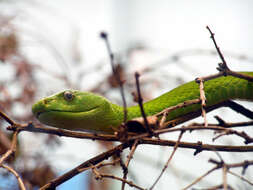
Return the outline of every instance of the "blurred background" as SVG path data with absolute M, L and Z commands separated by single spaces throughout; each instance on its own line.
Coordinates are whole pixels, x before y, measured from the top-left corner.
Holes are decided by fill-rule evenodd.
M 45 1 L 31 0 L 0 0 L 0 109 L 17 122 L 24 123 L 31 121 L 38 123 L 31 114 L 31 105 L 41 98 L 65 89 L 76 89 L 98 93 L 103 95 L 115 103 L 122 104 L 121 98 L 117 84 L 112 76 L 108 56 L 104 42 L 99 36 L 101 31 L 108 32 L 112 48 L 115 55 L 117 70 L 125 81 L 124 88 L 127 99 L 127 105 L 135 104 L 131 95 L 135 88 L 134 72 L 138 71 L 141 75 L 141 88 L 144 99 L 149 100 L 183 83 L 199 77 L 215 73 L 217 65 L 220 61 L 206 27 L 210 26 L 230 68 L 236 71 L 253 71 L 253 2 L 249 0 L 242 1 L 230 0 L 195 1 L 183 0 L 179 1 L 165 0 L 156 1 L 146 0 L 77 0 L 73 1 L 63 0 Z M 110 143 L 61 137 L 57 137 L 50 135 L 22 132 L 19 136 L 19 147 L 15 159 L 9 160 L 9 164 L 15 168 L 23 178 L 28 189 L 36 189 L 55 177 L 60 175 L 81 163 L 106 150 L 114 145 Z M 213 166 L 207 160 L 218 157 L 213 153 L 203 152 L 193 157 L 194 150 L 179 149 L 171 162 L 167 171 L 157 185 L 155 189 L 181 189 Z M 151 186 L 159 174 L 173 149 L 168 147 L 140 145 L 137 150 L 130 164 L 128 178 L 136 184 L 146 188 Z M 120 189 L 122 183 L 112 180 L 96 181 L 89 170 L 61 185 L 58 189 L 62 190 L 69 189 Z M 182 141 L 235 145 L 243 145 L 243 140 L 233 136 L 225 137 L 212 142 L 213 132 L 202 131 L 184 135 Z M 232 111 L 224 108 L 208 114 L 208 122 L 215 122 L 213 116 L 218 115 L 230 122 L 247 121 L 247 119 Z M 0 155 L 7 151 L 10 145 L 10 132 L 6 131 L 6 123 L 0 119 Z M 18 189 L 16 179 L 10 174 L 1 168 L 0 189 Z M 222 183 L 222 171 L 217 171 L 200 182 L 195 187 L 203 188 Z M 252 158 L 253 153 L 220 153 L 226 162 L 238 162 Z M 235 189 L 251 189 L 248 185 L 236 178 L 229 176 L 228 181 Z M 120 167 L 115 166 L 104 171 L 121 177 L 123 175 Z M 161 136 L 165 139 L 177 139 L 178 133 Z M 251 110 L 253 103 L 239 102 Z M 253 175 L 252 168 L 248 168 L 246 178 Z M 128 151 L 124 151 L 123 158 L 127 155 Z M 246 132 L 253 132 L 249 127 Z M 201 117 L 197 121 L 204 121 Z M 127 185 L 125 189 L 132 189 Z

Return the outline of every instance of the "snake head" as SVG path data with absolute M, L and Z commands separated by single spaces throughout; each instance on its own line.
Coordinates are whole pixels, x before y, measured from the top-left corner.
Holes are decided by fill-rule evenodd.
M 72 129 L 78 129 L 88 131 L 103 132 L 107 132 L 111 133 L 110 125 L 112 125 L 113 111 L 111 104 L 108 100 L 101 96 L 92 93 L 86 92 L 82 92 L 75 90 L 66 90 L 46 98 L 42 99 L 36 103 L 32 107 L 32 112 L 41 123 L 59 128 Z

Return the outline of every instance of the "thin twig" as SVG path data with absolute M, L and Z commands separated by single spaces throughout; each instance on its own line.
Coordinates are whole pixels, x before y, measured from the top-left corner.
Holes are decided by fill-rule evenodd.
M 19 132 L 20 131 L 15 131 L 13 134 L 11 146 L 9 150 L 3 155 L 2 156 L 0 160 L 0 165 L 3 164 L 4 160 L 5 161 L 12 155 L 16 152 L 17 140 L 17 136 Z
M 128 167 L 130 162 L 133 157 L 133 155 L 137 147 L 138 143 L 139 140 L 135 140 L 133 146 L 132 144 L 131 150 L 128 156 L 127 155 L 127 159 L 125 163 L 125 166 L 127 169 L 124 173 L 123 178 L 124 179 L 126 180 L 127 178 L 128 171 Z M 122 186 L 121 189 L 124 190 L 125 184 L 125 182 L 122 182 Z
M 138 72 L 136 72 L 135 75 L 136 82 L 137 94 L 138 98 L 136 99 L 138 99 L 138 103 L 141 111 L 142 116 L 144 120 L 144 124 L 147 131 L 151 136 L 153 134 L 147 119 L 143 105 L 143 100 L 141 94 L 139 80 L 139 76 L 140 76 Z
M 205 127 L 209 126 L 208 125 L 207 120 L 205 107 L 206 105 L 206 98 L 204 88 L 204 82 L 200 77 L 198 80 L 199 84 L 200 98 L 201 102 L 201 106 L 202 116 L 204 119 Z
M 0 167 L 2 167 L 8 170 L 9 172 L 13 173 L 16 178 L 17 178 L 19 186 L 21 190 L 25 190 L 25 187 L 23 182 L 21 178 L 17 172 L 12 168 L 2 163 L 5 161 L 11 156 L 15 154 L 16 150 L 17 142 L 17 138 L 19 131 L 14 131 L 11 144 L 10 149 L 4 154 L 2 156 L 0 160 Z
M 200 181 L 205 177 L 217 169 L 219 167 L 215 166 L 217 167 L 214 167 L 201 176 L 199 177 L 190 184 L 183 188 L 182 190 L 186 190 Z
M 39 189 L 42 190 L 52 189 L 54 188 L 61 184 L 70 179 L 81 172 L 82 170 L 83 172 L 82 168 L 86 168 L 92 166 L 90 165 L 95 165 L 117 153 L 128 147 L 129 147 L 129 143 L 123 143 L 109 150 L 94 157 L 88 160 L 76 167 L 62 175 L 52 180 L 42 187 Z
M 253 146 L 240 146 L 222 145 L 218 145 L 204 144 L 200 142 L 194 142 L 196 143 L 191 142 L 187 142 L 181 141 L 180 143 L 179 141 L 178 147 L 182 148 L 186 148 L 193 149 L 199 153 L 203 151 L 213 151 L 215 150 L 221 152 L 253 152 Z M 142 138 L 144 139 L 140 140 L 140 144 L 158 145 L 163 146 L 176 146 L 174 145 L 178 142 L 176 141 L 168 140 L 156 139 L 146 138 Z
M 240 137 L 244 138 L 245 141 L 243 142 L 246 144 L 252 143 L 253 142 L 253 138 L 246 134 L 244 131 L 240 132 L 235 130 L 229 129 L 225 129 L 223 133 L 213 138 L 213 142 L 214 141 L 219 138 L 225 135 L 229 135 L 234 134 Z
M 247 75 L 242 73 L 231 71 L 233 70 L 229 70 L 228 72 L 227 70 L 227 75 L 233 76 L 239 78 L 247 80 L 251 82 L 253 82 L 253 76 Z
M 228 169 L 225 164 L 222 169 L 224 170 L 222 170 L 223 174 L 223 188 L 224 190 L 228 190 L 227 177 L 227 173 Z
M 108 178 L 115 179 L 128 184 L 131 188 L 132 187 L 142 190 L 146 190 L 145 189 L 141 187 L 136 185 L 131 181 L 129 181 L 125 179 L 117 177 L 117 176 L 105 174 L 100 174 L 102 178 Z
M 215 170 L 222 168 L 223 168 L 223 188 L 227 190 L 229 186 L 228 187 L 227 180 L 227 172 L 228 172 L 230 168 L 242 167 L 244 168 L 250 166 L 248 165 L 253 165 L 253 161 L 246 161 L 238 163 L 226 164 L 221 157 L 221 161 L 218 161 L 214 159 L 209 159 L 209 162 L 215 164 L 216 166 L 210 170 L 200 177 L 198 178 L 193 182 L 183 189 L 184 190 L 188 189 L 188 188 L 197 183 L 206 176 Z
M 163 128 L 174 127 L 180 124 L 193 119 L 196 118 L 202 114 L 202 113 L 201 109 L 194 111 L 179 117 L 172 120 L 166 121 L 164 125 L 166 126 Z M 226 101 L 222 102 L 221 102 L 217 104 L 209 106 L 206 106 L 205 109 L 206 113 L 207 113 L 218 108 L 226 106 Z
M 222 159 L 222 161 L 218 161 L 212 158 L 208 160 L 210 161 L 209 162 L 217 165 L 218 166 L 220 167 L 218 168 L 224 167 L 222 166 L 226 165 L 227 169 L 234 168 L 242 167 L 245 170 L 249 166 L 253 165 L 253 160 L 246 160 L 242 162 L 236 163 L 229 163 L 229 164 L 224 162 Z
M 200 81 L 198 80 L 202 80 L 204 82 L 217 78 L 224 76 L 225 75 L 221 72 L 219 72 L 219 73 L 206 76 L 198 78 L 195 79 L 195 80 L 198 84 Z
M 7 127 L 7 130 L 16 131 L 16 130 L 23 131 L 38 133 L 52 134 L 55 135 L 62 137 L 62 136 L 75 138 L 86 139 L 96 140 L 113 141 L 117 141 L 119 140 L 115 135 L 90 133 L 75 131 L 65 129 L 42 126 L 44 127 L 37 125 L 36 126 L 31 123 L 27 123 L 29 124 L 24 124 L 22 125 L 18 124 L 14 126 L 11 126 Z
M 223 120 L 223 119 L 216 115 L 216 116 L 213 117 L 218 121 L 218 124 L 208 124 L 211 126 L 217 126 L 217 125 L 227 128 L 242 127 L 250 126 L 253 125 L 253 121 L 242 122 L 230 123 Z
M 101 38 L 104 39 L 104 40 L 106 44 L 107 50 L 109 55 L 111 66 L 113 74 L 115 77 L 116 81 L 117 81 L 120 88 L 120 91 L 123 103 L 124 118 L 123 123 L 126 123 L 127 119 L 127 107 L 124 91 L 123 82 L 120 78 L 119 73 L 116 71 L 114 63 L 114 54 L 112 52 L 110 44 L 108 38 L 108 34 L 105 32 L 101 32 L 100 35 Z
M 150 190 L 152 190 L 161 178 L 165 171 L 168 167 L 169 163 L 172 159 L 178 147 L 180 141 L 183 135 L 184 131 L 181 131 L 181 132 L 175 145 L 173 151 L 170 156 L 165 165 L 160 174 L 157 178 L 153 184 L 150 188 Z
M 118 159 L 115 159 L 114 161 L 106 163 L 101 162 L 95 165 L 96 166 L 93 165 L 79 169 L 79 171 L 80 173 L 93 168 L 94 167 L 98 168 L 97 169 L 107 166 L 116 166 L 114 165 L 120 161 L 119 157 Z
M 160 112 L 154 115 L 154 116 L 158 116 L 156 117 L 164 115 L 164 113 L 168 114 L 170 112 L 177 109 L 189 106 L 195 104 L 199 104 L 201 101 L 199 98 L 198 99 L 188 100 L 178 104 L 174 106 L 172 106 L 168 108 L 167 108 Z
M 227 122 L 223 120 L 222 119 L 223 123 L 217 123 L 219 124 L 213 123 L 209 123 L 208 126 L 218 126 L 226 128 L 230 128 L 243 127 L 251 126 L 253 125 L 253 121 L 241 122 L 237 122 L 233 123 Z M 189 125 L 193 126 L 197 126 L 202 127 L 200 126 L 204 127 L 204 123 L 197 123 L 195 122 Z M 217 118 L 217 117 L 221 119 L 220 117 L 216 116 L 214 117 Z
M 211 35 L 211 38 L 214 44 L 219 56 L 221 59 L 223 66 L 226 66 L 224 67 L 228 68 L 227 65 L 227 64 L 223 55 L 221 52 L 219 47 L 218 46 L 214 37 L 215 34 L 213 33 L 209 27 L 210 26 L 205 27 L 207 28 Z
M 228 169 L 228 173 L 230 173 L 230 174 L 235 176 L 246 182 L 252 186 L 253 186 L 253 183 L 249 180 L 244 177 L 237 174 L 229 170 Z
M 215 35 L 211 30 L 208 25 L 207 27 L 206 27 L 211 35 L 211 38 L 215 46 L 217 52 L 222 62 L 221 65 L 220 63 L 218 68 L 217 69 L 221 72 L 218 74 L 221 74 L 225 76 L 230 75 L 235 77 L 240 78 L 253 82 L 253 76 L 251 76 L 244 74 L 232 71 L 233 70 L 230 70 L 222 53 L 216 42 L 214 35 Z
M 190 190 L 219 190 L 223 189 L 223 184 L 219 184 L 221 185 L 210 186 L 212 187 L 197 189 L 198 188 L 193 188 Z M 234 190 L 234 188 L 232 186 L 228 185 L 228 190 Z
M 0 110 L 0 117 L 1 117 L 7 122 L 11 125 L 14 125 L 16 123 L 14 121 L 10 119 L 7 115 Z
M 17 172 L 12 168 L 6 165 L 2 164 L 0 166 L 6 169 L 10 172 L 17 178 L 20 190 L 26 190 L 25 186 L 21 178 Z
M 109 178 L 118 180 L 125 184 L 127 183 L 129 186 L 134 187 L 141 190 L 145 190 L 144 189 L 136 185 L 131 181 L 129 181 L 124 178 L 120 178 L 116 176 L 112 175 L 104 174 L 99 172 L 95 166 L 92 166 L 92 172 L 94 173 L 96 181 L 97 180 L 102 180 L 104 178 Z
M 246 117 L 250 118 L 248 119 L 253 119 L 253 113 L 252 111 L 237 103 L 231 100 L 227 100 L 229 101 L 226 101 L 226 105 L 224 105 L 239 113 L 245 116 Z

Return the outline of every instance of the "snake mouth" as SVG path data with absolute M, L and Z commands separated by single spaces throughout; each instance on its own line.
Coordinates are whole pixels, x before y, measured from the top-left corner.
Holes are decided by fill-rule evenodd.
M 100 106 L 96 106 L 88 110 L 82 111 L 76 111 L 60 110 L 55 109 L 49 110 L 39 111 L 35 113 L 35 116 L 38 120 L 40 117 L 40 116 L 46 113 L 69 113 L 73 114 L 78 113 L 89 113 L 94 111 L 98 109 L 99 107 Z

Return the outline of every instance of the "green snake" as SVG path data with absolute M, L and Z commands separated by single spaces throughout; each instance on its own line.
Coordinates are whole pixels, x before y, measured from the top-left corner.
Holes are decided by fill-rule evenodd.
M 112 133 L 120 126 L 124 119 L 124 114 L 123 107 L 113 103 L 101 96 L 96 94 L 74 90 L 66 90 L 51 96 L 44 98 L 39 101 L 32 106 L 32 112 L 41 123 L 59 128 L 90 131 L 101 133 Z M 211 106 L 227 100 L 234 99 L 253 101 L 253 82 L 231 76 L 224 76 L 207 81 L 204 84 L 204 88 L 206 99 L 206 105 Z M 200 95 L 199 86 L 195 81 L 191 81 L 180 86 L 152 100 L 148 101 L 143 104 L 144 109 L 147 116 L 151 116 L 158 113 L 167 108 L 189 100 L 197 99 Z M 197 111 L 201 108 L 200 104 L 196 104 L 177 109 L 169 113 L 167 117 L 167 121 L 181 117 L 186 114 Z M 127 107 L 127 121 L 136 118 L 141 117 L 140 107 L 137 105 L 135 106 Z M 248 75 L 253 76 L 253 72 L 240 72 Z

